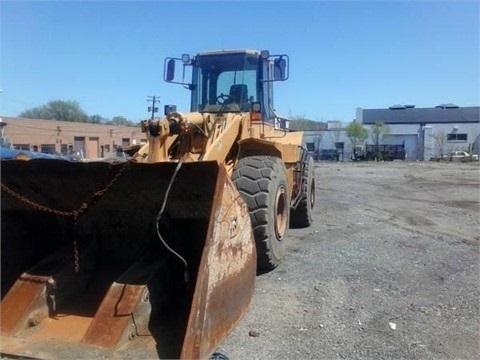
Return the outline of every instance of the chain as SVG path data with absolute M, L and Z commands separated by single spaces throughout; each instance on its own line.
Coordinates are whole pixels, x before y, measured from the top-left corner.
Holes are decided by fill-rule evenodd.
M 79 256 L 78 245 L 75 237 L 74 235 L 73 246 L 74 264 L 74 268 L 76 273 L 78 273 L 79 272 L 80 262 Z M 75 220 L 75 225 L 73 226 L 76 226 L 76 222 Z
M 2 182 L 0 187 L 7 193 L 21 202 L 34 208 L 41 211 L 55 215 L 69 217 L 74 217 L 79 215 L 85 211 L 88 206 L 88 204 L 84 202 L 79 208 L 73 211 L 64 211 L 50 208 L 43 205 L 37 203 L 23 196 L 12 190 L 8 187 Z
M 87 209 L 96 202 L 111 188 L 124 172 L 129 164 L 129 162 L 126 162 L 115 175 L 102 189 L 95 192 L 93 194 L 88 201 L 82 203 L 77 209 L 70 211 L 65 211 L 51 208 L 35 202 L 14 191 L 1 182 L 1 189 L 19 201 L 31 207 L 40 211 L 59 216 L 61 216 L 73 219 L 72 229 L 77 226 L 77 220 L 79 216 L 86 212 Z M 73 244 L 74 266 L 75 272 L 79 273 L 79 257 L 78 244 L 75 236 L 73 236 Z

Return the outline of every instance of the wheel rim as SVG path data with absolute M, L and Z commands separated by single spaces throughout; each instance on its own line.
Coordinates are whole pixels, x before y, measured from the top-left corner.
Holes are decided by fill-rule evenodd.
M 277 191 L 275 205 L 275 231 L 277 240 L 280 241 L 282 240 L 285 234 L 287 225 L 287 216 L 286 197 L 285 188 L 282 186 L 280 186 Z

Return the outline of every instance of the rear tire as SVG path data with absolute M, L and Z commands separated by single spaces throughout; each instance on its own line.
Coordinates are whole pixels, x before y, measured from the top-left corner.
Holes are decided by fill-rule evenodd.
M 292 226 L 298 228 L 302 228 L 311 226 L 313 222 L 313 209 L 315 202 L 315 178 L 314 173 L 315 165 L 312 157 L 309 157 L 305 166 L 305 170 L 303 178 L 304 182 L 302 193 L 302 197 L 296 209 L 291 211 L 290 222 Z
M 248 206 L 257 250 L 257 269 L 261 271 L 268 271 L 274 269 L 279 263 L 284 254 L 284 238 L 289 227 L 290 197 L 288 189 L 285 165 L 281 159 L 268 156 L 252 156 L 240 159 L 233 172 L 232 179 L 242 197 Z

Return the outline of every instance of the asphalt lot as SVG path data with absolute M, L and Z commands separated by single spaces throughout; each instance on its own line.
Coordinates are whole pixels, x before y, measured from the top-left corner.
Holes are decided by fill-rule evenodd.
M 478 359 L 480 353 L 479 338 L 479 259 L 480 227 L 479 223 L 480 163 L 387 162 L 381 163 L 338 163 L 318 162 L 316 166 L 316 193 L 315 224 L 309 228 L 290 230 L 287 254 L 282 264 L 272 272 L 258 276 L 255 293 L 250 310 L 218 350 L 231 359 L 391 359 L 396 358 L 429 359 Z M 251 336 L 252 329 L 259 336 Z

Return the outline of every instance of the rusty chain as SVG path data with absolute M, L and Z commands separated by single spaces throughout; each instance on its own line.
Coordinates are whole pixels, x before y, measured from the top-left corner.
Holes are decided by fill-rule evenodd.
M 88 201 L 83 202 L 77 209 L 70 211 L 65 211 L 51 208 L 35 202 L 16 192 L 8 187 L 1 181 L 1 189 L 19 201 L 31 207 L 40 211 L 59 216 L 70 218 L 73 220 L 72 228 L 75 228 L 77 224 L 77 220 L 79 216 L 86 212 L 89 207 L 96 202 L 111 188 L 124 172 L 129 164 L 127 161 L 125 164 L 121 166 L 119 170 L 115 175 L 104 187 L 97 191 L 95 191 Z M 73 236 L 73 244 L 74 266 L 75 272 L 79 273 L 79 257 L 78 244 L 75 236 Z

